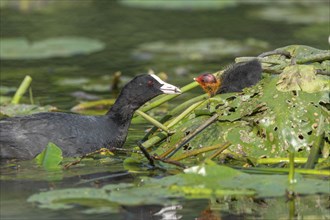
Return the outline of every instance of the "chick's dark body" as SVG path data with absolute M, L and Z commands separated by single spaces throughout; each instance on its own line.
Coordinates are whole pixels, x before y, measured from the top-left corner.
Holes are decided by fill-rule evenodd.
M 241 92 L 244 88 L 252 86 L 256 84 L 260 81 L 262 72 L 262 67 L 259 61 L 257 60 L 253 60 L 248 62 L 242 63 L 237 63 L 228 68 L 223 74 L 220 78 L 220 88 L 218 89 L 217 94 L 223 93 L 236 92 Z

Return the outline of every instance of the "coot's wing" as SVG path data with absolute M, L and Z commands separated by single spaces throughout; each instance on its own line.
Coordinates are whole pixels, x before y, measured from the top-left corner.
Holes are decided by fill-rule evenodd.
M 41 113 L 28 116 L 9 118 L 0 121 L 0 158 L 6 158 L 31 159 L 41 152 L 46 147 L 49 142 L 53 142 L 62 149 L 64 156 L 79 156 L 97 149 L 104 146 L 96 146 L 96 145 L 105 141 L 111 136 L 111 132 L 104 132 L 101 128 L 106 126 L 106 117 L 85 116 L 61 113 Z M 95 125 L 99 128 L 95 131 Z

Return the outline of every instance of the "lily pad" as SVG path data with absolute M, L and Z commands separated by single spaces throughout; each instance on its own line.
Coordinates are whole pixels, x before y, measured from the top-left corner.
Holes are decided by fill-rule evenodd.
M 258 17 L 268 20 L 273 21 L 284 21 L 290 23 L 306 24 L 325 23 L 329 23 L 329 12 L 328 3 L 324 2 L 324 5 L 320 2 L 317 4 L 311 4 L 307 6 L 288 5 L 284 4 L 280 5 L 274 5 L 265 7 L 261 10 L 250 12 L 251 16 Z
M 325 42 L 329 36 L 328 25 L 330 24 L 326 23 L 321 23 L 319 24 L 315 24 L 300 28 L 295 30 L 294 36 L 298 39 L 303 39 L 310 40 L 316 43 L 321 41 L 320 40 L 320 39 L 324 39 Z M 330 45 L 330 41 L 328 41 L 329 43 Z
M 218 60 L 223 57 L 231 57 L 246 54 L 256 53 L 256 51 L 262 51 L 268 47 L 268 43 L 259 40 L 253 39 L 248 39 L 243 42 L 218 38 L 212 39 L 185 40 L 181 40 L 176 42 L 167 42 L 161 41 L 141 44 L 133 53 L 134 57 L 138 59 L 141 57 L 145 58 L 149 56 L 149 59 L 156 58 L 167 60 Z
M 155 9 L 166 9 L 187 10 L 214 10 L 237 5 L 238 1 L 234 0 L 227 1 L 217 0 L 205 0 L 201 1 L 181 0 L 170 1 L 156 0 L 120 0 L 120 3 L 127 6 L 140 8 Z
M 12 99 L 12 97 L 6 96 L 4 96 L 0 95 L 0 105 L 4 105 L 10 103 Z
M 57 109 L 56 107 L 48 105 L 44 106 L 33 105 L 25 104 L 7 104 L 9 105 L 4 105 L 0 106 L 0 114 L 2 114 L 8 117 L 19 116 L 27 115 L 37 113 L 43 112 L 56 111 Z
M 6 94 L 15 92 L 17 89 L 16 87 L 10 87 L 1 85 L 0 90 L 0 95 L 6 95 Z
M 85 84 L 90 82 L 90 79 L 89 79 L 85 77 L 76 77 L 74 78 L 65 78 L 59 79 L 56 81 L 56 85 L 57 84 L 61 86 L 77 86 L 81 87 L 82 84 Z
M 285 68 L 280 76 L 280 78 L 276 86 L 278 90 L 286 92 L 289 91 L 299 90 L 311 93 L 315 92 L 324 91 L 330 91 L 330 84 L 329 77 L 325 76 L 316 75 L 316 68 L 311 65 L 293 65 Z
M 56 38 L 51 38 L 39 41 L 40 42 L 30 42 L 24 38 L 4 38 L 0 39 L 1 44 L 0 51 L 0 58 L 9 60 L 32 59 L 44 59 L 56 57 L 69 57 L 77 55 L 86 55 L 95 52 L 103 50 L 105 48 L 105 44 L 98 40 L 88 38 L 80 37 L 58 37 Z
M 101 100 L 85 102 L 80 103 L 71 108 L 71 111 L 76 112 L 78 112 L 90 109 L 109 109 L 109 107 L 115 103 L 115 99 L 103 99 Z
M 300 176 L 296 176 L 297 182 L 294 184 L 289 184 L 287 176 L 283 175 L 266 175 L 246 174 L 228 167 L 208 162 L 208 163 L 186 169 L 184 173 L 179 174 L 158 179 L 147 177 L 142 177 L 140 184 L 134 184 L 126 183 L 106 185 L 100 189 L 92 188 L 72 188 L 38 193 L 29 197 L 28 201 L 36 203 L 42 208 L 59 209 L 73 208 L 75 203 L 86 206 L 95 210 L 96 205 L 100 210 L 104 211 L 104 207 L 111 207 L 110 211 L 114 211 L 114 208 L 124 205 L 153 205 L 157 204 L 161 205 L 174 204 L 180 199 L 184 198 L 189 199 L 204 198 L 206 199 L 217 198 L 230 195 L 235 196 L 242 196 L 273 197 L 284 196 L 288 189 L 300 194 L 330 193 L 327 181 L 315 179 L 307 179 Z
M 251 160 L 264 156 L 273 157 L 287 157 L 287 152 L 293 150 L 297 152 L 296 156 L 306 157 L 313 146 L 321 136 L 316 130 L 325 131 L 329 124 L 328 116 L 330 111 L 325 107 L 329 101 L 328 91 L 324 91 L 309 93 L 302 91 L 291 91 L 285 92 L 279 91 L 275 88 L 280 77 L 267 77 L 254 87 L 245 89 L 243 93 L 237 94 L 227 94 L 219 95 L 213 98 L 209 109 L 215 111 L 219 115 L 217 121 L 209 126 L 178 151 L 175 155 L 174 159 L 181 154 L 187 154 L 192 150 L 196 150 L 205 147 L 224 144 L 228 141 L 231 145 L 228 149 L 244 158 L 248 158 Z M 172 148 L 190 133 L 194 131 L 209 119 L 210 115 L 201 115 L 197 114 L 207 106 L 201 106 L 184 119 L 174 127 L 175 133 L 168 138 L 166 142 L 160 144 L 151 154 L 155 153 L 161 155 L 168 150 Z M 209 156 L 214 150 L 193 157 L 198 160 L 203 160 Z M 321 143 L 326 142 L 323 139 Z M 157 132 L 154 136 L 158 136 Z

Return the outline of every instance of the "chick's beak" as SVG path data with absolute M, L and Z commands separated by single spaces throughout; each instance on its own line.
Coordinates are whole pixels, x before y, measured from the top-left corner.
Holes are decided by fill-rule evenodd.
M 177 87 L 168 83 L 166 83 L 164 82 L 162 86 L 160 88 L 161 91 L 166 94 L 181 94 L 181 90 Z
M 193 80 L 199 83 L 201 82 L 201 76 L 193 78 Z

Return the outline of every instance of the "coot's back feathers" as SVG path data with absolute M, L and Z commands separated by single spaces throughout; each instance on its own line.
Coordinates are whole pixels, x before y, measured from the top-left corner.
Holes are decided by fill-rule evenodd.
M 256 84 L 260 81 L 262 72 L 262 68 L 260 62 L 257 60 L 251 60 L 253 61 L 238 63 L 234 64 L 227 69 L 225 71 L 222 75 L 220 79 L 220 87 L 218 91 L 217 90 L 217 94 L 221 93 L 238 92 L 242 91 L 244 88 L 252 86 Z
M 27 159 L 32 158 L 42 151 L 47 146 L 48 142 L 52 142 L 61 147 L 63 151 L 64 156 L 74 156 L 89 152 L 101 147 L 109 147 L 110 145 L 116 147 L 121 146 L 121 142 L 116 142 L 111 136 L 121 136 L 119 127 L 115 129 L 108 125 L 113 123 L 110 118 L 102 116 L 83 116 L 75 114 L 59 113 L 41 113 L 23 117 L 17 117 L 5 119 L 0 122 L 0 138 L 1 158 L 10 158 Z
M 11 158 L 26 159 L 31 159 L 41 152 L 49 142 L 53 142 L 62 149 L 64 156 L 79 156 L 96 150 L 103 147 L 121 147 L 125 142 L 130 122 L 135 110 L 151 99 L 163 93 L 170 94 L 177 94 L 181 91 L 176 87 L 170 84 L 164 82 L 154 75 L 142 75 L 136 77 L 123 88 L 118 98 L 106 115 L 102 116 L 86 116 L 74 114 L 62 113 L 42 113 L 21 117 L 16 117 L 4 119 L 0 121 L 0 158 L 11 159 Z

